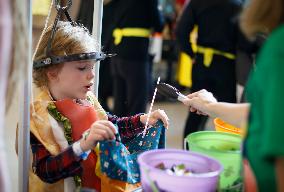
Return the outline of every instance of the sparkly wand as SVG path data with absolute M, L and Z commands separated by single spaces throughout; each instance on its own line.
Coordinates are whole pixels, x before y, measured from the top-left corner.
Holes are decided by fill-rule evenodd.
M 149 121 L 151 111 L 152 111 L 153 104 L 155 99 L 157 90 L 157 85 L 156 88 L 155 88 L 153 96 L 151 102 L 149 112 L 148 112 L 146 121 L 145 126 L 143 133 L 143 137 L 141 138 L 144 138 L 146 133 Z M 160 81 L 160 77 L 158 77 L 157 84 L 158 85 Z

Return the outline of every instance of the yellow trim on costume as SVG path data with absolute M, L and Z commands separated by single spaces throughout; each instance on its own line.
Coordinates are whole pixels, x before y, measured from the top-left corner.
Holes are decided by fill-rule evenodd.
M 178 65 L 177 75 L 177 79 L 180 85 L 187 87 L 191 87 L 192 85 L 192 59 L 189 55 L 184 52 L 181 52 L 179 56 Z M 197 49 L 197 44 L 196 44 L 198 32 L 198 27 L 199 26 L 195 25 L 192 31 L 189 36 L 189 41 L 191 45 L 193 52 L 196 53 Z
M 181 52 L 179 56 L 179 60 L 178 75 L 178 80 L 179 84 L 183 86 L 190 87 L 192 86 L 192 61 L 191 57 L 184 52 Z
M 99 142 L 94 149 L 95 152 L 97 156 L 97 160 L 96 165 L 95 172 L 98 177 L 101 177 L 102 174 L 101 169 L 100 159 L 100 155 Z
M 203 60 L 204 65 L 207 67 L 209 67 L 211 65 L 214 53 L 216 55 L 220 55 L 229 59 L 233 59 L 232 60 L 236 58 L 235 54 L 233 54 L 231 53 L 218 50 L 208 47 L 203 47 L 198 45 L 197 48 L 197 53 L 200 53 L 204 55 Z
M 121 42 L 123 37 L 143 37 L 147 38 L 151 35 L 151 31 L 149 29 L 141 28 L 116 28 L 113 32 L 113 37 L 115 38 L 114 43 L 116 45 L 117 45 Z

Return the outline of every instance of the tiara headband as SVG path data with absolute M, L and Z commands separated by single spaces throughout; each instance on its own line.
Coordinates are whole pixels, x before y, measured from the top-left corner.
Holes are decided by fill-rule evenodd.
M 55 56 L 51 54 L 51 47 L 57 28 L 56 29 L 59 20 L 63 13 L 64 13 L 66 17 L 73 27 L 74 26 L 78 26 L 78 24 L 72 20 L 68 12 L 68 10 L 71 6 L 73 1 L 69 0 L 67 1 L 66 6 L 61 6 L 59 1 L 55 0 L 55 7 L 57 11 L 57 13 L 52 29 L 50 38 L 48 40 L 46 51 L 46 58 L 38 60 L 33 62 L 33 68 L 39 68 L 47 66 L 51 64 L 56 64 L 66 62 L 74 61 L 89 60 L 93 60 L 97 61 L 104 60 L 105 58 L 114 56 L 117 54 L 106 54 L 103 52 L 96 52 L 82 53 L 69 55 L 61 56 Z

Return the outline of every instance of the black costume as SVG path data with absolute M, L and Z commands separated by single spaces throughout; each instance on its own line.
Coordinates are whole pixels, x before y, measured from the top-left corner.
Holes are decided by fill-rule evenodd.
M 182 50 L 191 56 L 191 58 L 195 59 L 192 70 L 192 91 L 194 92 L 202 89 L 206 89 L 211 92 L 220 101 L 235 103 L 236 101 L 236 82 L 235 61 L 235 57 L 238 40 L 240 36 L 240 32 L 237 21 L 237 17 L 241 10 L 242 6 L 241 1 L 235 0 L 191 0 L 187 5 L 181 17 L 176 30 L 176 36 Z M 204 129 L 204 125 L 208 117 L 195 114 L 196 113 L 189 113 L 184 132 L 184 137 L 193 132 Z M 189 42 L 189 35 L 195 25 L 198 25 L 198 36 L 197 40 L 198 50 L 196 54 L 193 51 Z M 213 54 L 211 60 L 206 58 L 209 54 Z
M 135 114 L 145 112 L 148 99 L 150 73 L 149 70 L 148 54 L 149 38 L 150 34 L 147 36 L 147 31 L 151 29 L 155 32 L 161 32 L 163 28 L 163 19 L 158 9 L 157 0 L 118 0 L 116 3 L 115 10 L 113 13 L 113 23 L 115 23 L 115 30 L 113 33 L 113 43 L 111 49 L 111 53 L 116 53 L 117 55 L 111 59 L 111 65 L 114 82 L 114 87 L 113 91 L 114 97 L 114 113 L 120 116 L 126 116 Z M 119 38 L 116 36 L 117 32 L 125 34 L 121 36 L 121 41 L 117 42 Z M 137 28 L 138 32 L 135 31 Z
M 103 108 L 107 111 L 111 111 L 108 105 L 107 104 L 107 100 L 112 94 L 113 81 L 111 75 L 110 63 L 110 59 L 106 58 L 105 60 L 101 61 L 100 70 L 99 80 L 98 97 L 99 101 Z M 112 38 L 113 24 L 113 16 L 115 1 L 117 0 L 112 0 L 112 1 L 104 5 L 103 8 L 102 29 L 101 42 L 103 51 L 109 53 L 110 46 Z M 92 31 L 93 23 L 93 22 L 94 0 L 85 0 L 81 2 L 80 9 L 77 20 L 80 24 L 81 23 L 91 31 Z

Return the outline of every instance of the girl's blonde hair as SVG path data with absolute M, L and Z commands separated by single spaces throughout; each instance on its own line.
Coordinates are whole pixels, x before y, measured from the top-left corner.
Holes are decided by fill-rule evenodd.
M 50 54 L 54 56 L 64 56 L 74 54 L 92 52 L 98 51 L 99 47 L 86 28 L 82 26 L 77 26 L 79 25 L 74 26 L 69 22 L 59 21 L 57 25 L 57 30 L 54 37 L 51 46 Z M 50 65 L 41 68 L 33 69 L 33 78 L 34 82 L 38 87 L 47 86 L 48 82 L 47 71 L 51 69 L 56 69 L 57 72 L 59 72 L 63 65 L 63 63 L 61 64 Z M 52 25 L 45 30 L 45 31 L 40 41 L 34 57 L 34 61 L 46 58 L 46 50 L 48 41 L 51 37 Z
M 254 38 L 256 34 L 260 33 L 267 34 L 268 34 L 284 21 L 284 0 L 250 0 L 249 4 L 245 7 L 243 12 L 241 16 L 241 20 L 240 24 L 242 30 L 249 39 Z

